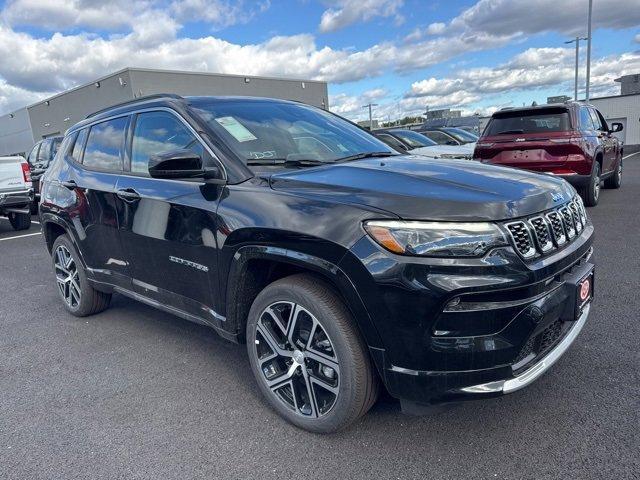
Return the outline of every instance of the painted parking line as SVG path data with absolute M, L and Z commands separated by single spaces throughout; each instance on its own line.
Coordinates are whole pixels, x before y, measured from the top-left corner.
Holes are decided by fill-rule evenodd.
M 621 158 L 623 158 L 623 160 L 633 156 L 636 155 L 640 154 L 640 150 L 639 152 L 637 152 L 627 155 Z
M 35 232 L 37 233 L 32 233 L 28 234 L 15 236 L 11 237 L 0 238 L 0 242 L 10 240 L 16 239 L 33 236 L 42 234 L 42 232 Z

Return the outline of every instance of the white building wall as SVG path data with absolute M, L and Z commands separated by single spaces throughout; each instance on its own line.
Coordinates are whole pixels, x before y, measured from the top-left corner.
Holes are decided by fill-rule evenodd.
M 626 125 L 620 136 L 624 141 L 625 145 L 640 145 L 640 94 L 633 95 L 625 95 L 597 98 L 590 99 L 590 103 L 594 105 L 604 116 L 608 124 L 612 121 L 619 121 Z

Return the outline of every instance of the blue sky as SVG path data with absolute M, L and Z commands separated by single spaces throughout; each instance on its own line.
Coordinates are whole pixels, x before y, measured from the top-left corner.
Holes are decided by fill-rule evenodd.
M 375 114 L 383 119 L 422 112 L 425 108 L 458 107 L 468 113 L 487 113 L 502 106 L 545 101 L 547 95 L 573 94 L 573 46 L 562 43 L 571 36 L 586 34 L 587 0 L 480 0 L 470 1 L 386 0 L 183 0 L 114 0 L 108 3 L 97 0 L 10 0 L 0 4 L 0 114 L 126 66 L 152 67 L 320 79 L 329 82 L 331 109 L 355 120 L 367 114 L 360 106 L 371 101 L 380 104 Z M 594 0 L 593 64 L 593 90 L 596 95 L 615 94 L 618 89 L 613 79 L 622 74 L 640 73 L 640 10 L 637 0 Z M 580 72 L 584 78 L 584 60 Z

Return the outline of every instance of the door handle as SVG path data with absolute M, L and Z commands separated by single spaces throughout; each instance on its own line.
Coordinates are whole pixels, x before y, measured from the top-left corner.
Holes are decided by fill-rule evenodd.
M 127 188 L 125 189 L 121 189 L 117 190 L 116 195 L 123 200 L 128 202 L 132 202 L 136 201 L 140 199 L 140 195 L 139 194 L 135 189 L 131 188 Z

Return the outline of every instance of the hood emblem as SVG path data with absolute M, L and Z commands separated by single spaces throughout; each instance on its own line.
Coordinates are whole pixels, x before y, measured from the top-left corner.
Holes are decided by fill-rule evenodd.
M 563 194 L 554 192 L 555 193 L 551 193 L 552 200 L 556 203 L 561 202 L 565 199 L 564 198 Z

